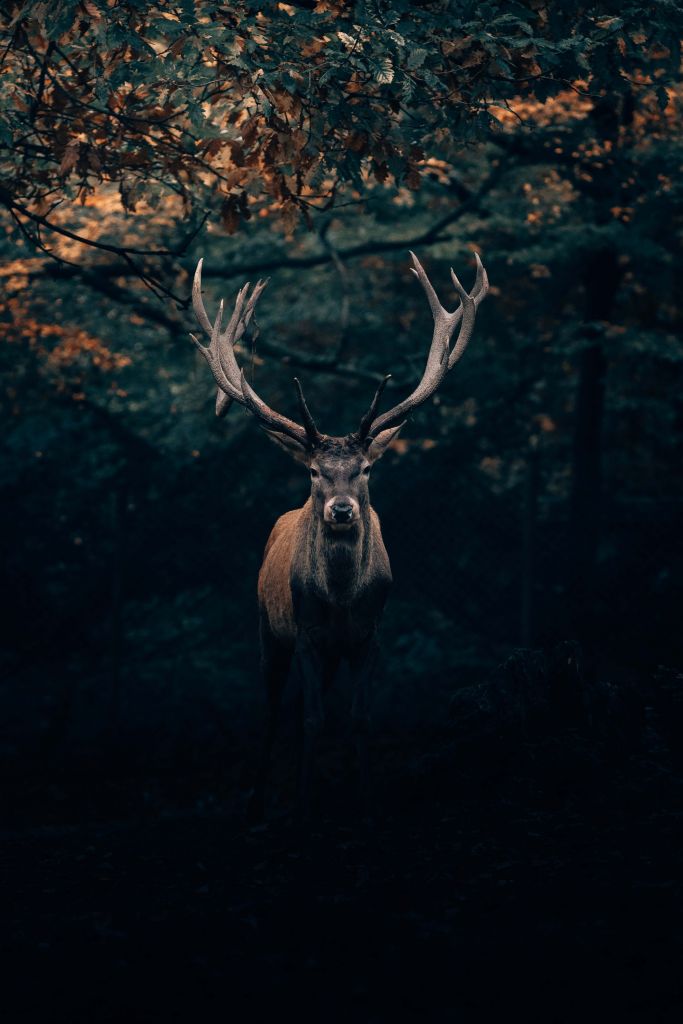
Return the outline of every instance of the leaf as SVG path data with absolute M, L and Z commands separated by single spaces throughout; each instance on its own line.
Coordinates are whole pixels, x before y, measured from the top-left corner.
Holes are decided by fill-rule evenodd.
M 445 87 L 443 82 L 429 70 L 423 69 L 422 72 L 422 77 L 425 83 L 436 90 L 442 91 Z
M 59 175 L 66 177 L 74 169 L 78 160 L 80 149 L 80 145 L 79 141 L 71 141 L 67 146 L 62 157 L 59 167 Z
M 234 234 L 238 229 L 240 221 L 240 217 L 239 210 L 234 197 L 231 197 L 222 203 L 221 212 L 221 222 L 224 228 L 229 235 Z
M 451 56 L 459 53 L 468 48 L 472 41 L 471 36 L 466 36 L 452 40 L 444 40 L 440 47 L 445 56 Z
M 375 80 L 380 84 L 390 84 L 394 78 L 394 69 L 393 64 L 390 58 L 385 58 L 381 63 L 380 67 L 375 74 Z
M 301 55 L 304 57 L 316 56 L 326 45 L 326 39 L 314 37 L 312 39 L 303 43 L 301 47 Z
M 338 31 L 337 34 L 338 37 L 347 50 L 351 50 L 355 48 L 357 44 L 358 40 L 352 36 L 342 31 Z
M 428 55 L 428 50 L 421 48 L 416 48 L 410 52 L 406 63 L 407 69 L 412 70 L 421 67 Z
M 482 49 L 474 49 L 460 62 L 460 67 L 467 68 L 476 67 L 484 63 L 487 59 L 487 53 Z
M 401 98 L 404 103 L 409 103 L 413 96 L 415 89 L 415 85 L 412 79 L 406 75 L 403 79 L 401 85 Z
M 338 71 L 338 67 L 333 64 L 329 64 L 323 71 L 320 76 L 318 81 L 319 85 L 326 85 L 333 77 Z
M 600 19 L 596 21 L 596 26 L 603 31 L 611 31 L 622 27 L 624 23 L 623 18 L 613 16 Z

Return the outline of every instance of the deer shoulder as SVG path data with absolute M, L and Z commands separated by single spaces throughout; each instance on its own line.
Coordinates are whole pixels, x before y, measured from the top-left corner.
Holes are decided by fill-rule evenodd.
M 272 634 L 279 639 L 293 645 L 296 638 L 296 626 L 294 618 L 291 585 L 291 572 L 298 540 L 301 519 L 305 514 L 305 508 L 292 510 L 279 517 L 268 538 L 258 579 L 258 598 L 261 614 L 265 616 Z

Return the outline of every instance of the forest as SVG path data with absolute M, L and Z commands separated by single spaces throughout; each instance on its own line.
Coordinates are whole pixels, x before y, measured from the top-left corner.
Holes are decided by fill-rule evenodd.
M 299 0 L 291 1 L 9 0 L 0 15 L 0 407 L 4 439 L 0 478 L 5 575 L 2 654 L 3 871 L 10 899 L 1 948 L 14 978 L 18 1021 L 209 1020 L 294 1005 L 301 1020 L 526 1020 L 680 1020 L 681 790 L 683 783 L 683 509 L 682 8 L 672 0 Z M 212 319 L 222 299 L 228 315 L 243 284 L 268 279 L 253 323 L 236 348 L 247 381 L 278 411 L 297 420 L 295 376 L 322 431 L 335 436 L 354 431 L 385 373 L 384 409 L 401 401 L 420 380 L 433 330 L 425 297 L 409 271 L 414 250 L 448 309 L 457 307 L 448 268 L 471 290 L 479 255 L 491 280 L 468 349 L 435 395 L 412 416 L 372 474 L 371 491 L 395 577 L 381 628 L 381 659 L 372 697 L 373 826 L 357 821 L 346 675 L 332 690 L 316 771 L 314 823 L 303 848 L 294 826 L 298 692 L 288 690 L 265 825 L 244 823 L 264 720 L 255 583 L 273 522 L 308 498 L 309 474 L 270 443 L 243 407 L 217 417 L 213 378 L 193 344 L 192 275 L 202 257 L 204 301 Z

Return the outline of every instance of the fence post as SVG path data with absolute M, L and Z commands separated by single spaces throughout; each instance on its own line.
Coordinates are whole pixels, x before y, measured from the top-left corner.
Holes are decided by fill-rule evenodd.
M 522 573 L 520 630 L 522 647 L 533 647 L 535 636 L 534 596 L 535 574 L 535 552 L 537 513 L 540 473 L 539 437 L 533 434 L 529 439 L 524 495 L 522 534 Z

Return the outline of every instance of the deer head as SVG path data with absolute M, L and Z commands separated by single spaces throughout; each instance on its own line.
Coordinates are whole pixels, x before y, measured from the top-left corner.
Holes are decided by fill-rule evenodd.
M 268 281 L 258 281 L 248 298 L 249 283 L 240 290 L 229 322 L 223 327 L 223 301 L 213 324 L 206 313 L 201 294 L 202 259 L 197 264 L 192 291 L 193 308 L 200 324 L 211 341 L 206 347 L 194 335 L 190 337 L 209 365 L 217 385 L 216 414 L 224 416 L 233 401 L 245 406 L 272 440 L 310 469 L 312 503 L 330 531 L 341 533 L 352 531 L 369 503 L 368 480 L 372 465 L 384 452 L 400 430 L 409 414 L 434 394 L 448 372 L 462 355 L 472 334 L 477 308 L 488 292 L 488 278 L 478 255 L 475 283 L 471 293 L 467 293 L 451 268 L 452 282 L 461 302 L 453 314 L 443 308 L 424 270 L 415 254 L 411 252 L 414 273 L 424 289 L 434 320 L 433 335 L 422 379 L 411 395 L 386 412 L 378 416 L 379 403 L 390 374 L 383 379 L 357 430 L 344 437 L 331 437 L 320 432 L 307 406 L 299 380 L 294 378 L 302 424 L 297 423 L 278 413 L 265 403 L 248 383 L 236 360 L 234 347 L 244 334 L 253 316 L 256 304 Z M 459 324 L 459 331 L 454 346 L 450 347 L 451 337 Z

